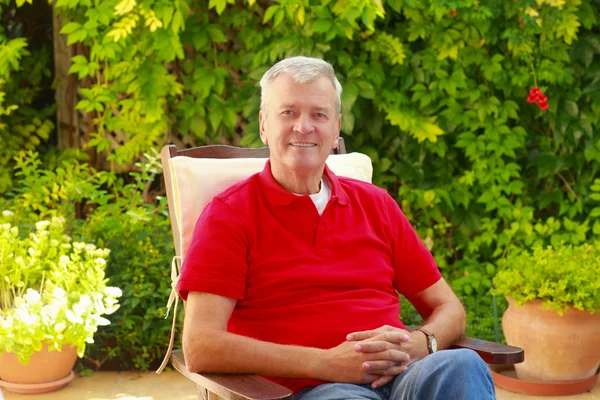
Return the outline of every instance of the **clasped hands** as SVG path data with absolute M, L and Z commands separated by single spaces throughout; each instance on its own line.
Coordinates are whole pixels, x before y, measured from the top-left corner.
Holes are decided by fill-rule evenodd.
M 328 380 L 337 382 L 360 383 L 370 383 L 373 388 L 380 387 L 392 381 L 394 377 L 404 372 L 411 363 L 425 356 L 425 335 L 418 331 L 411 333 L 402 329 L 386 325 L 376 329 L 352 333 L 346 336 L 347 341 L 335 347 L 328 350 L 327 358 L 329 367 L 329 372 L 332 376 Z

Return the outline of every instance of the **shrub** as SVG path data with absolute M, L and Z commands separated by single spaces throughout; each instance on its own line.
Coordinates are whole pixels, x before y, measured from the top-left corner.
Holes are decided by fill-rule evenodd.
M 35 230 L 22 239 L 19 234 L 19 229 L 8 222 L 0 224 L 0 274 L 3 278 L 0 282 L 0 352 L 4 351 L 14 353 L 22 363 L 27 364 L 31 355 L 46 343 L 51 350 L 60 350 L 63 345 L 70 345 L 77 348 L 77 354 L 82 358 L 87 343 L 93 343 L 93 338 L 99 325 L 111 324 L 103 315 L 112 313 L 119 307 L 117 298 L 121 296 L 120 288 L 106 286 L 105 271 L 109 250 L 98 248 L 94 245 L 73 241 L 65 233 L 65 218 L 54 217 L 50 220 L 35 221 Z M 2 218 L 10 220 L 11 212 L 4 209 Z
M 528 301 L 542 300 L 545 307 L 554 309 L 562 315 L 564 310 L 571 307 L 593 313 L 600 312 L 600 241 L 589 244 L 548 247 L 537 246 L 531 251 L 513 252 L 500 263 L 501 268 L 494 280 L 495 288 L 492 293 L 513 298 L 520 305 Z
M 12 218 L 14 225 L 32 229 L 32 222 L 38 218 L 66 216 L 70 234 L 78 240 L 94 243 L 98 246 L 110 248 L 106 272 L 112 284 L 121 288 L 123 293 L 120 308 L 111 317 L 112 325 L 100 327 L 95 336 L 95 343 L 88 345 L 85 356 L 96 369 L 105 365 L 111 368 L 135 368 L 144 370 L 154 366 L 162 357 L 167 348 L 171 325 L 170 320 L 163 319 L 166 313 L 166 303 L 171 289 L 170 264 L 174 252 L 165 198 L 154 199 L 151 190 L 159 170 L 158 154 L 154 152 L 148 154 L 145 162 L 138 163 L 135 171 L 124 177 L 109 171 L 96 171 L 86 165 L 71 161 L 65 163 L 53 170 L 43 168 L 37 154 L 22 152 L 16 159 L 18 182 L 12 193 L 0 201 L 0 208 L 10 208 L 16 211 Z

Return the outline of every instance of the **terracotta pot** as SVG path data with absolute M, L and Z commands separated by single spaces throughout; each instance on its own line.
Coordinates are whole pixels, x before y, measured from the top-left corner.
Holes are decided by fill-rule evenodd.
M 0 353 L 0 385 L 11 391 L 27 393 L 38 393 L 55 390 L 65 385 L 73 379 L 72 369 L 76 361 L 77 357 L 76 348 L 68 345 L 63 346 L 62 351 L 48 351 L 48 347 L 45 343 L 41 350 L 35 353 L 30 357 L 30 361 L 28 365 L 21 364 L 16 356 L 12 353 Z
M 567 309 L 562 317 L 555 311 L 542 306 L 542 301 L 530 301 L 519 307 L 512 298 L 507 298 L 509 306 L 503 316 L 502 323 L 503 330 L 508 344 L 523 348 L 525 352 L 525 362 L 515 365 L 516 372 L 519 379 L 534 381 L 553 382 L 581 380 L 595 375 L 600 365 L 600 314 L 594 314 L 574 309 Z

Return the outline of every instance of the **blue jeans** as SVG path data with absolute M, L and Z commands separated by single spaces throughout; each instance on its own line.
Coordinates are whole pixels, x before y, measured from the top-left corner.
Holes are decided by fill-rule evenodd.
M 493 380 L 486 364 L 474 351 L 463 349 L 442 351 L 432 354 L 410 365 L 408 369 L 388 384 L 376 389 L 371 389 L 369 384 L 329 383 L 306 389 L 298 393 L 293 397 L 297 400 L 433 400 L 437 399 L 452 400 L 482 400 L 495 399 L 495 390 Z

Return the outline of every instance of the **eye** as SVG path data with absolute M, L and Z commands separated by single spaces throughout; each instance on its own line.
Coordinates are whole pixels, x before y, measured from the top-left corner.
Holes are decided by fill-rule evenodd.
M 326 116 L 326 114 L 322 113 L 316 113 L 315 116 L 319 118 L 327 117 Z
M 285 110 L 281 112 L 283 113 L 282 114 L 286 115 L 290 115 L 294 112 L 291 110 Z

